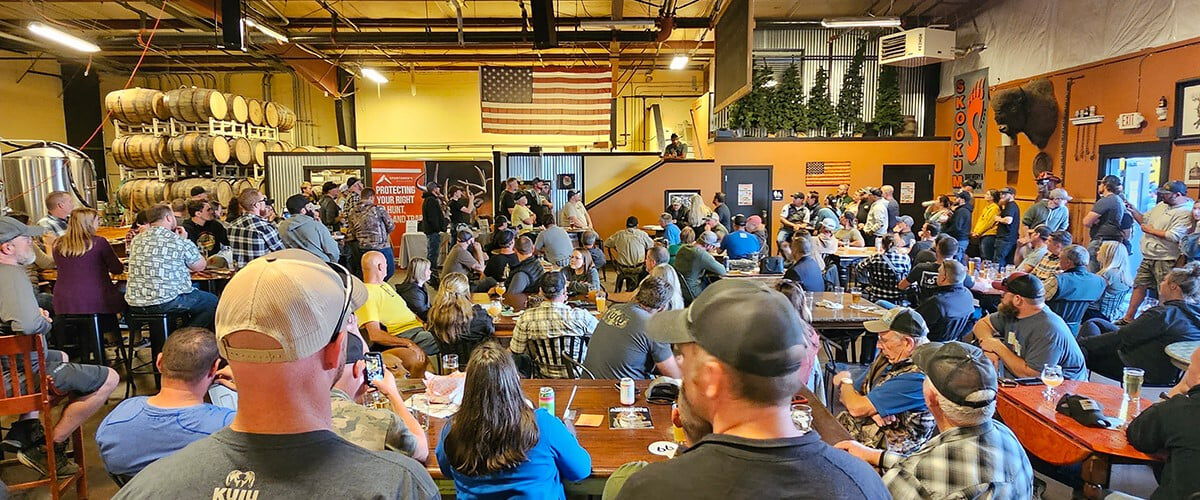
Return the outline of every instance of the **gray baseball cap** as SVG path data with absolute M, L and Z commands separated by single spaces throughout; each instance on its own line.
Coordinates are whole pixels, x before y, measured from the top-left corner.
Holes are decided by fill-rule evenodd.
M 715 245 L 719 242 L 719 237 L 714 232 L 710 231 L 705 231 L 700 234 L 699 240 L 700 242 L 707 245 Z
M 39 226 L 30 226 L 22 223 L 14 218 L 7 216 L 2 216 L 0 219 L 0 243 L 8 242 L 18 237 L 24 236 L 37 237 L 42 235 L 46 230 Z
M 687 308 L 657 313 L 651 318 L 647 327 L 647 335 L 656 341 L 674 344 L 695 342 L 707 352 L 741 372 L 767 377 L 783 376 L 795 372 L 806 355 L 802 323 L 795 309 L 784 295 L 757 281 L 737 279 L 722 279 L 711 285 Z
M 939 393 L 954 403 L 964 406 L 975 408 L 985 407 L 995 399 L 997 390 L 997 380 L 995 368 L 979 348 L 962 342 L 953 341 L 943 343 L 933 342 L 919 346 L 913 351 L 912 361 L 926 376 Z

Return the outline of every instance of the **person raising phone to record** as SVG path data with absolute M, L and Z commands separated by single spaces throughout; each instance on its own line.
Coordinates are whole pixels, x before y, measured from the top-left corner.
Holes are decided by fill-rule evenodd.
M 331 390 L 333 431 L 343 438 L 365 448 L 376 451 L 388 450 L 401 452 L 423 463 L 427 460 L 429 451 L 427 437 L 419 422 L 405 405 L 392 374 L 384 368 L 379 353 L 367 352 L 364 342 L 358 335 L 347 334 L 346 359 L 342 373 Z M 367 407 L 361 404 L 367 394 L 375 389 L 391 403 L 391 410 Z

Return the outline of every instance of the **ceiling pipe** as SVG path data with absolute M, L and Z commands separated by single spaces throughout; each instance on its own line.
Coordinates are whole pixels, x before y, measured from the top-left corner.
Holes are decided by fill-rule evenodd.
M 315 46 L 326 45 L 346 46 L 351 45 L 424 44 L 458 44 L 459 32 L 366 32 L 361 33 L 339 33 L 335 41 L 331 41 L 328 36 L 307 34 L 295 34 L 289 37 L 292 43 L 307 43 Z M 660 42 L 661 31 L 558 31 L 558 40 L 562 43 L 583 43 L 616 41 L 629 43 L 642 42 Z M 476 32 L 468 31 L 461 34 L 465 43 L 511 43 L 524 46 L 533 45 L 521 32 Z M 209 46 L 212 42 L 212 34 L 172 33 L 156 34 L 156 45 L 167 46 Z M 117 36 L 103 39 L 100 44 L 104 50 L 120 50 L 136 42 L 136 37 Z
M 339 18 L 339 21 L 350 22 L 362 29 L 394 29 L 457 28 L 457 19 L 453 18 Z M 518 28 L 522 26 L 522 18 L 473 18 L 463 17 L 463 28 Z M 556 26 L 560 28 L 586 28 L 613 22 L 609 17 L 561 17 L 556 19 Z M 288 29 L 324 31 L 331 29 L 330 19 L 326 18 L 298 18 L 289 20 Z M 140 21 L 135 19 L 110 19 L 96 21 L 112 30 L 139 30 L 143 27 Z M 675 17 L 675 29 L 701 29 L 709 27 L 709 19 L 702 17 Z M 163 19 L 160 24 L 160 29 L 188 29 L 196 27 L 173 19 Z M 647 17 L 624 17 L 629 24 L 644 25 L 656 23 L 657 18 Z

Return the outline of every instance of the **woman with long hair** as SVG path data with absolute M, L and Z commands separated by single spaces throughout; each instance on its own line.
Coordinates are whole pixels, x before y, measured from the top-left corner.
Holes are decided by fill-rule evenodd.
M 670 310 L 681 309 L 685 307 L 679 275 L 670 264 L 656 266 L 649 271 L 648 275 L 661 278 L 670 284 L 672 290 L 671 297 L 665 310 Z
M 411 259 L 404 281 L 396 285 L 396 290 L 405 301 L 410 310 L 423 321 L 427 321 L 430 305 L 428 291 L 426 285 L 432 276 L 432 267 L 430 261 L 424 258 L 416 257 Z
M 565 498 L 562 481 L 580 481 L 591 474 L 591 457 L 557 417 L 543 409 L 534 410 L 523 391 L 517 369 L 508 350 L 495 342 L 485 342 L 474 350 L 467 365 L 465 385 L 459 411 L 443 426 L 436 450 L 438 464 L 445 477 L 453 478 L 459 499 L 492 498 Z
M 1100 299 L 1089 307 L 1084 319 L 1101 318 L 1111 321 L 1115 321 L 1123 317 L 1129 303 L 1131 289 L 1133 285 L 1133 277 L 1131 272 L 1128 253 L 1120 242 L 1114 241 L 1107 241 L 1102 243 L 1097 252 L 1097 262 L 1100 269 L 1097 274 L 1106 281 L 1106 287 Z
M 578 248 L 572 251 L 568 261 L 568 267 L 564 268 L 563 272 L 567 279 L 568 289 L 568 294 L 574 296 L 585 295 L 592 291 L 599 291 L 601 287 L 599 273 L 593 263 L 590 253 L 584 249 Z
M 713 215 L 714 211 L 706 205 L 703 199 L 699 193 L 695 193 L 689 198 L 686 221 L 688 226 L 695 228 L 703 225 L 703 218 Z
M 123 296 L 113 283 L 111 275 L 122 273 L 125 269 L 107 239 L 96 235 L 100 214 L 97 210 L 81 207 L 73 210 L 69 218 L 67 232 L 54 243 L 53 255 L 58 271 L 58 277 L 53 296 L 53 304 L 56 314 L 114 314 L 123 312 L 126 306 Z
M 997 227 L 996 219 L 1000 214 L 1000 203 L 1001 193 L 997 190 L 988 190 L 985 195 L 988 202 L 977 219 L 972 230 L 972 234 L 979 238 L 980 253 L 984 260 L 993 261 L 995 254 Z
M 441 354 L 457 354 L 460 359 L 467 359 L 474 348 L 480 343 L 492 338 L 495 332 L 493 320 L 481 306 L 472 303 L 470 295 L 470 282 L 466 275 L 459 273 L 451 273 L 443 277 L 428 313 L 427 326 L 438 342 Z
M 823 378 L 818 361 L 818 354 L 821 346 L 819 335 L 811 325 L 812 319 L 811 312 L 804 304 L 804 297 L 805 291 L 799 282 L 788 279 L 783 279 L 776 284 L 775 289 L 784 295 L 791 303 L 799 315 L 805 330 L 804 334 L 807 350 L 807 356 L 801 361 L 799 373 L 805 379 L 807 387 L 820 397 L 824 398 Z M 806 372 L 811 375 L 805 376 Z

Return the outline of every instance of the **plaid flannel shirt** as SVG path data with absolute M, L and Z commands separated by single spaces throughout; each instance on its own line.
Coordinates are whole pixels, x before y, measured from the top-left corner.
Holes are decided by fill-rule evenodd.
M 885 451 L 880 459 L 880 467 L 884 472 L 882 479 L 895 500 L 992 498 L 997 499 L 1033 498 L 1033 473 L 1025 452 L 1011 430 L 994 420 L 989 420 L 979 426 L 950 429 L 931 439 L 918 451 L 908 456 Z
M 239 268 L 244 266 L 250 261 L 271 252 L 280 250 L 284 248 L 276 226 L 260 216 L 248 213 L 242 215 L 231 224 L 228 233 L 233 253 L 234 267 Z
M 908 298 L 908 292 L 898 287 L 899 282 L 906 278 L 911 269 L 911 262 L 907 254 L 902 253 L 899 249 L 893 249 L 873 256 L 859 263 L 856 271 L 865 275 L 868 281 L 863 293 L 869 301 L 886 300 L 899 305 Z
M 1047 252 L 1045 256 L 1038 263 L 1032 270 L 1030 274 L 1038 277 L 1043 282 L 1053 276 L 1057 275 L 1061 270 L 1059 263 L 1059 256 L 1051 252 Z
M 524 312 L 515 325 L 509 349 L 515 353 L 526 353 L 528 342 L 556 337 L 571 336 L 590 338 L 598 322 L 597 318 L 587 310 L 571 307 L 566 304 L 547 300 L 537 306 Z M 544 375 L 551 378 L 570 378 L 568 373 L 560 367 L 552 366 L 540 359 L 533 359 L 541 368 Z M 587 350 L 586 343 L 577 343 L 577 352 L 569 353 L 574 360 L 584 360 Z
M 46 216 L 39 220 L 37 224 L 45 229 L 55 237 L 61 237 L 66 233 L 68 225 L 68 220 L 48 214 Z

